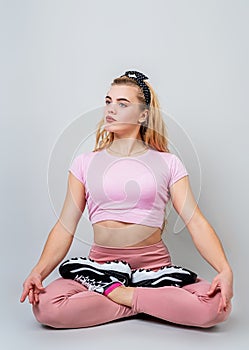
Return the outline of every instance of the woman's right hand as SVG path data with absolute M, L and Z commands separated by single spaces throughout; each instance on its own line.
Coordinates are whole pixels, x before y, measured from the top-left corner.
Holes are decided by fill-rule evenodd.
M 40 274 L 35 272 L 31 272 L 30 274 L 24 282 L 23 285 L 23 291 L 20 300 L 20 302 L 24 302 L 27 296 L 30 304 L 34 305 L 38 303 L 39 301 L 39 295 L 40 293 L 45 291 L 45 289 L 42 284 L 42 278 Z

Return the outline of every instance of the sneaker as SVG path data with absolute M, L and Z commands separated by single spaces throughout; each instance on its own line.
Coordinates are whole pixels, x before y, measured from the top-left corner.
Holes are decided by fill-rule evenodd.
M 180 267 L 176 266 L 162 266 L 159 270 L 155 271 L 148 269 L 139 269 L 132 272 L 131 286 L 138 287 L 150 287 L 154 288 L 166 286 L 170 286 L 181 287 L 185 285 L 194 283 L 197 278 L 197 274 L 185 268 Z
M 111 276 L 120 282 L 125 286 L 129 285 L 131 278 L 131 270 L 130 266 L 127 262 L 123 261 L 116 260 L 107 262 L 102 264 L 98 263 L 93 260 L 89 258 L 83 257 L 76 257 L 66 261 L 61 264 L 59 268 L 59 272 L 63 278 L 71 279 L 75 279 L 80 277 L 85 278 L 83 277 L 88 277 L 97 281 L 99 276 L 100 280 L 104 275 Z
M 106 295 L 107 295 L 115 288 L 123 285 L 117 278 L 101 272 L 100 274 L 95 271 L 90 271 L 89 269 L 89 273 L 87 276 L 86 271 L 84 271 L 84 275 L 78 275 L 73 279 L 86 287 L 87 287 L 89 291 L 94 291 L 101 294 Z

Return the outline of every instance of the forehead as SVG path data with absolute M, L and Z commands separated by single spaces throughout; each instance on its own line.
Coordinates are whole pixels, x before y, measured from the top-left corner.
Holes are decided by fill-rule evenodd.
M 111 97 L 114 100 L 119 98 L 120 97 L 124 97 L 133 102 L 138 102 L 137 96 L 138 90 L 138 88 L 134 86 L 120 85 L 115 85 L 111 86 L 107 93 L 107 95 Z

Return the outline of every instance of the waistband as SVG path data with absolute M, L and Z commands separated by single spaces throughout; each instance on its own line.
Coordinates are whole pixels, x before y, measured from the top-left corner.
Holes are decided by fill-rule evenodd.
M 98 262 L 103 263 L 107 261 L 116 260 L 122 260 L 126 261 L 130 264 L 133 269 L 142 268 L 147 268 L 156 269 L 166 265 L 171 265 L 171 258 L 167 247 L 161 239 L 160 241 L 154 244 L 145 246 L 133 247 L 110 247 L 98 245 L 94 243 L 91 248 L 89 253 L 89 257 Z

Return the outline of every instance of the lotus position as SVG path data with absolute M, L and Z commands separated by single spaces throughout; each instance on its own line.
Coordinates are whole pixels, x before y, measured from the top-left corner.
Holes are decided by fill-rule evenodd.
M 40 258 L 23 284 L 22 303 L 28 297 L 38 322 L 56 328 L 80 328 L 103 324 L 113 320 L 135 316 L 141 313 L 150 315 L 171 323 L 204 328 L 211 327 L 226 320 L 231 312 L 231 301 L 233 294 L 233 274 L 221 243 L 216 233 L 202 213 L 195 200 L 190 185 L 189 175 L 185 166 L 179 157 L 169 151 L 165 124 L 160 111 L 159 101 L 147 77 L 142 73 L 135 71 L 128 71 L 113 80 L 105 98 L 104 114 L 100 120 L 96 134 L 96 143 L 93 150 L 82 153 L 74 158 L 69 168 L 68 185 L 65 201 L 58 220 L 50 232 Z M 195 246 L 202 256 L 217 272 L 213 280 L 209 282 L 200 277 L 197 270 L 193 271 L 188 268 L 188 261 L 181 267 L 171 260 L 170 252 L 162 238 L 162 234 L 166 227 L 166 205 L 170 202 L 186 226 Z M 64 260 L 72 243 L 75 232 L 86 205 L 93 232 L 93 242 L 87 256 L 79 256 Z M 60 277 L 44 287 L 42 282 L 58 266 Z

